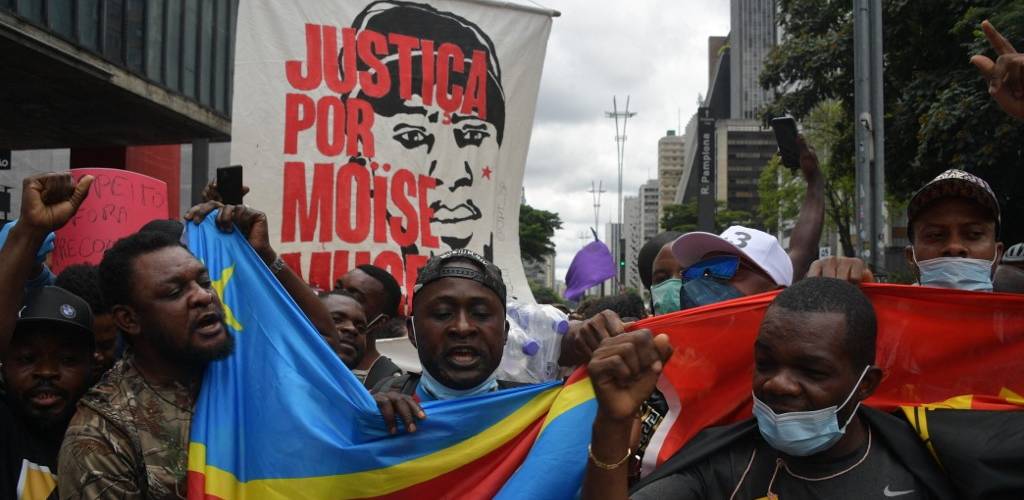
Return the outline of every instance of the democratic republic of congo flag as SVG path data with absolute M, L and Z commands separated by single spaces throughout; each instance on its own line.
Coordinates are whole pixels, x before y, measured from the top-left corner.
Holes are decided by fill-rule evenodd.
M 428 419 L 417 423 L 418 432 L 390 436 L 370 395 L 329 348 L 238 231 L 228 234 L 217 231 L 212 214 L 200 226 L 189 224 L 189 247 L 206 264 L 226 310 L 226 322 L 236 341 L 235 352 L 225 360 L 212 363 L 207 371 L 192 424 L 189 454 L 189 499 L 282 498 L 324 499 L 377 497 L 394 498 L 569 498 L 576 495 L 586 463 L 590 429 L 596 407 L 592 388 L 584 372 L 566 382 L 535 385 L 472 398 L 423 403 Z
M 902 285 L 866 284 L 862 288 L 873 304 L 878 321 L 876 365 L 884 371 L 883 381 L 868 405 L 885 411 L 902 411 L 943 466 L 950 466 L 952 457 L 965 455 L 953 450 L 966 450 L 972 439 L 976 446 L 1003 453 L 994 447 L 1001 442 L 1016 443 L 1018 451 L 1024 443 L 1024 412 L 994 414 L 993 410 L 1020 410 L 1024 403 L 1024 295 L 999 294 Z M 653 436 L 645 454 L 643 468 L 645 474 L 673 455 L 693 436 L 706 427 L 731 423 L 751 416 L 751 387 L 753 372 L 753 344 L 766 309 L 778 291 L 637 321 L 630 328 L 669 334 L 675 350 L 658 385 L 671 409 Z M 985 457 L 988 467 L 1018 468 L 1024 452 L 1011 452 L 1009 457 Z M 954 422 L 960 422 L 959 436 L 953 436 Z M 936 449 L 936 443 L 948 445 L 946 450 Z M 935 430 L 947 431 L 936 439 Z

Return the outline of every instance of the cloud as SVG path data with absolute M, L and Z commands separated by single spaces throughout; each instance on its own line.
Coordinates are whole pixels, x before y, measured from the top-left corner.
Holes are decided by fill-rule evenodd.
M 590 185 L 602 181 L 606 191 L 601 200 L 599 236 L 604 237 L 604 225 L 616 217 L 617 174 L 615 124 L 603 112 L 612 110 L 612 96 L 617 96 L 620 109 L 624 107 L 626 94 L 630 96 L 630 110 L 639 113 L 629 120 L 626 135 L 622 196 L 636 195 L 640 185 L 657 175 L 657 142 L 668 129 L 677 129 L 696 111 L 698 94 L 706 94 L 708 67 L 706 38 L 729 33 L 729 3 L 721 0 L 624 2 L 605 0 L 551 0 L 540 3 L 563 14 L 554 20 L 541 83 L 524 182 L 526 200 L 531 206 L 559 213 L 564 228 L 556 233 L 556 277 L 563 280 L 572 258 L 584 242 L 577 236 L 595 224 Z

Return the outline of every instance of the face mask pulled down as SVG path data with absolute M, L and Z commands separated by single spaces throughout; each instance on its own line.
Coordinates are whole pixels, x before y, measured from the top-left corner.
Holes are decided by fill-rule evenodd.
M 769 406 L 753 395 L 753 411 L 761 435 L 774 449 L 791 456 L 810 456 L 830 448 L 840 440 L 860 405 L 860 401 L 840 428 L 837 416 L 840 410 L 848 404 L 871 366 L 869 364 L 864 370 L 842 404 L 838 406 L 831 406 L 817 410 L 776 414 Z
M 427 394 L 438 400 L 445 400 L 480 395 L 492 392 L 498 389 L 497 378 L 497 370 L 495 370 L 480 384 L 472 388 L 461 390 L 448 387 L 431 375 L 429 371 L 424 368 L 421 373 L 420 386 Z M 416 331 L 414 317 L 410 315 L 409 319 L 412 326 L 412 333 L 417 345 L 419 345 L 416 335 Z

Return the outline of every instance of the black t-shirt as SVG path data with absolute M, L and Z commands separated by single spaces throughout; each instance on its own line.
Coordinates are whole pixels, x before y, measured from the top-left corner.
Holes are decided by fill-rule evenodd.
M 12 411 L 4 397 L 0 393 L 0 498 L 8 499 L 31 500 L 57 498 L 56 483 L 57 459 L 61 440 L 45 439 L 32 430 Z
M 850 499 L 885 499 L 912 500 L 932 498 L 929 492 L 905 467 L 878 437 L 878 432 L 873 432 L 870 448 L 867 443 L 855 452 L 826 464 L 812 464 L 778 461 L 781 455 L 756 434 L 733 444 L 708 457 L 695 466 L 653 482 L 632 495 L 632 499 L 728 499 L 736 492 L 734 499 L 748 500 L 768 497 L 769 487 L 779 500 Z M 811 481 L 805 478 L 824 478 L 833 475 L 830 479 Z

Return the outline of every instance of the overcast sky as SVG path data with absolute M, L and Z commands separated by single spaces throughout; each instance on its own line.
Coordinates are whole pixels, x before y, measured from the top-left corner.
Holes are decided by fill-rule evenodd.
M 555 18 L 547 51 L 524 181 L 527 204 L 560 214 L 564 227 L 554 235 L 557 247 L 556 278 L 562 281 L 573 257 L 583 244 L 578 234 L 588 234 L 594 220 L 590 184 L 601 180 L 608 191 L 602 196 L 599 235 L 604 239 L 604 225 L 616 217 L 617 173 L 614 122 L 603 114 L 612 108 L 612 95 L 618 95 L 621 107 L 627 94 L 631 96 L 630 110 L 638 113 L 628 124 L 623 177 L 623 196 L 636 195 L 640 185 L 657 175 L 657 141 L 681 119 L 683 125 L 696 110 L 698 94 L 707 92 L 707 37 L 729 33 L 729 2 L 725 0 L 665 0 L 634 2 L 603 0 L 543 0 L 538 3 L 561 12 L 561 17 Z

